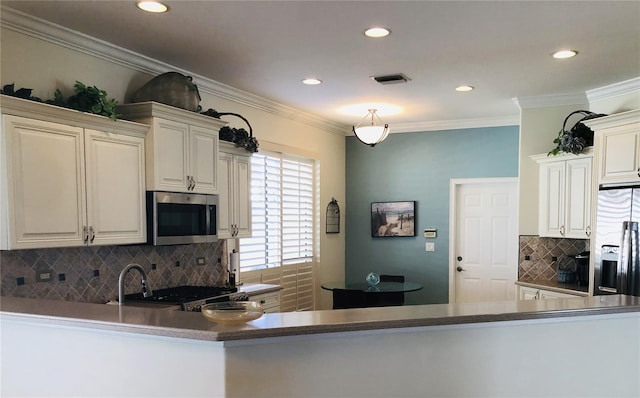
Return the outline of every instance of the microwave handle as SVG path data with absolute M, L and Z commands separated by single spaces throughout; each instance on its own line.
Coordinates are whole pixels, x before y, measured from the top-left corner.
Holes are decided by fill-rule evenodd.
M 216 210 L 217 206 L 215 205 L 208 205 L 207 208 L 206 220 L 208 233 L 210 235 L 217 235 L 217 217 Z

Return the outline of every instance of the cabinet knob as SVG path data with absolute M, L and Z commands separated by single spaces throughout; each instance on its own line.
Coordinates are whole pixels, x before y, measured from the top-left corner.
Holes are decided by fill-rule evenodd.
M 638 177 L 640 177 L 640 168 L 638 168 L 637 173 Z
M 565 228 L 563 224 L 560 228 L 560 233 L 563 237 L 565 234 Z
M 587 226 L 586 230 L 585 231 L 586 234 L 588 238 L 589 237 L 591 236 L 591 230 L 590 226 Z

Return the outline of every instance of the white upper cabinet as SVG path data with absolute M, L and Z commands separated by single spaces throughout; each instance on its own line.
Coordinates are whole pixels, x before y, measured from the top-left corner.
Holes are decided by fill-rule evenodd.
M 146 242 L 146 217 L 144 189 L 144 135 L 149 127 L 135 123 L 115 121 L 103 117 L 8 97 L 2 97 L 2 145 L 0 155 L 3 171 L 1 189 L 1 249 L 12 249 L 140 243 Z
M 221 142 L 218 163 L 219 194 L 218 199 L 219 210 L 218 233 L 218 238 L 239 238 L 251 236 L 251 209 L 250 186 L 251 170 L 250 165 L 251 155 L 244 150 L 235 148 L 233 144 Z
M 146 162 L 147 190 L 154 191 L 189 192 L 205 194 L 218 194 L 217 168 L 218 148 L 218 130 L 227 123 L 205 115 L 153 102 L 144 102 L 118 106 L 118 111 L 124 118 L 141 122 L 152 126 L 146 140 Z
M 90 229 L 89 244 L 110 245 L 129 243 L 146 243 L 145 171 L 144 158 L 144 138 L 110 134 L 94 130 L 85 130 L 85 147 L 87 194 L 87 223 Z
M 594 144 L 597 149 L 598 169 L 597 176 L 599 184 L 635 184 L 640 183 L 640 110 L 634 110 L 586 121 L 583 123 L 592 129 L 595 133 Z
M 580 155 L 564 154 L 555 156 L 537 155 L 533 157 L 539 164 L 539 235 L 546 237 L 569 238 L 588 239 L 591 234 L 591 204 L 592 172 L 592 155 L 590 148 L 585 153 Z

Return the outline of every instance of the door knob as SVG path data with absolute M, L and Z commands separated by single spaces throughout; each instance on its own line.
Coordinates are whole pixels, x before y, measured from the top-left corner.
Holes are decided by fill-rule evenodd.
M 459 272 L 467 271 L 464 269 L 460 266 L 459 266 L 455 269 Z
M 460 256 L 458 256 L 457 259 L 457 261 L 461 261 L 464 259 Z

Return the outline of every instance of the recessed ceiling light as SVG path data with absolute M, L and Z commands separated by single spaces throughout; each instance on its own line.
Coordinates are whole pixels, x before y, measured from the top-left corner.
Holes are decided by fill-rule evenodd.
M 382 27 L 373 27 L 367 29 L 363 32 L 367 37 L 374 38 L 380 38 L 388 36 L 391 32 L 390 30 Z
M 462 85 L 455 88 L 455 90 L 459 92 L 466 92 L 471 91 L 475 89 L 475 87 L 467 85 Z
M 573 50 L 562 50 L 555 52 L 552 54 L 553 58 L 560 59 L 564 59 L 571 58 L 577 55 L 578 53 L 577 51 Z
M 143 10 L 148 12 L 159 13 L 163 13 L 167 11 L 168 7 L 165 5 L 157 1 L 139 1 L 137 4 L 138 7 Z
M 302 83 L 306 85 L 318 85 L 322 83 L 322 80 L 321 80 L 314 78 L 307 78 L 302 80 Z

